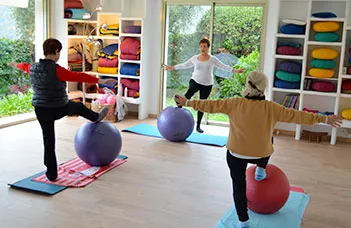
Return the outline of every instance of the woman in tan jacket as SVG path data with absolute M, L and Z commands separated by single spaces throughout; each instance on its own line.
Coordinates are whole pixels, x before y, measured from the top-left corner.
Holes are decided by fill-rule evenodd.
M 273 152 L 272 137 L 273 131 L 277 122 L 283 122 L 307 125 L 311 125 L 319 123 L 325 123 L 335 127 L 339 127 L 341 123 L 341 118 L 334 115 L 327 116 L 319 115 L 287 108 L 274 102 L 265 100 L 264 92 L 267 85 L 267 78 L 263 73 L 257 72 L 251 72 L 247 77 L 245 89 L 242 94 L 244 98 L 230 98 L 222 100 L 189 100 L 176 94 L 175 99 L 178 106 L 187 106 L 203 112 L 214 113 L 223 113 L 228 115 L 230 122 L 230 130 L 227 145 L 227 163 L 229 167 L 232 180 L 234 202 L 239 219 L 238 228 L 249 228 L 249 219 L 247 207 L 246 188 L 246 169 L 248 163 L 257 164 L 255 177 L 258 182 L 265 179 L 267 175 L 265 169 L 270 157 Z

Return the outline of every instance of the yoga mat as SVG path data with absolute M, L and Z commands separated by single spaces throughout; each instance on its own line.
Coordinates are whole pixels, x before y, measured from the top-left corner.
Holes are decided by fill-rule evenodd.
M 40 182 L 50 184 L 69 187 L 84 187 L 93 182 L 99 177 L 116 167 L 123 164 L 127 161 L 127 156 L 120 156 L 110 164 L 106 166 L 100 166 L 102 167 L 95 166 L 91 166 L 87 164 L 78 158 L 75 158 L 62 164 L 58 168 L 58 178 L 53 182 L 49 181 L 44 174 L 43 174 L 32 179 L 32 181 Z
M 305 209 L 306 208 L 310 198 L 307 194 L 300 192 L 291 191 L 287 202 L 281 210 L 273 214 L 267 215 L 258 214 L 253 212 L 249 209 L 249 218 L 250 216 L 249 225 L 250 228 L 300 228 L 301 223 Z M 234 205 L 233 207 L 229 209 L 216 225 L 216 228 L 234 228 L 238 221 L 238 219 Z
M 44 182 L 33 181 L 33 179 L 39 178 L 43 176 L 45 176 L 45 171 L 43 171 L 39 173 L 16 182 L 8 185 L 14 188 L 19 189 L 35 192 L 36 192 L 48 195 L 53 195 L 59 193 L 69 187 L 67 186 L 62 186 L 50 181 L 46 180 L 46 176 Z M 113 167 L 109 166 L 105 167 L 103 171 L 99 170 L 101 171 L 93 173 L 96 174 L 93 181 L 99 176 L 100 176 L 115 167 L 117 166 L 114 163 Z M 119 165 L 124 163 L 128 157 L 123 155 L 119 155 L 118 158 L 113 162 L 119 161 L 118 163 Z M 59 165 L 61 166 L 67 164 L 69 161 Z M 74 159 L 70 160 L 72 161 L 76 159 Z M 90 183 L 84 182 L 88 184 Z
M 24 179 L 11 184 L 7 184 L 11 187 L 18 189 L 24 190 L 31 191 L 48 195 L 53 195 L 66 189 L 68 187 L 44 183 L 36 182 L 32 181 L 33 178 L 40 176 L 43 174 L 45 174 L 45 171 L 39 173 Z
M 223 147 L 226 145 L 227 141 L 227 136 L 220 136 L 210 135 L 197 133 L 193 132 L 186 140 L 186 142 L 195 143 L 214 146 Z M 141 124 L 125 129 L 122 130 L 122 132 L 127 132 L 134 133 L 142 135 L 154 137 L 163 138 L 161 134 L 159 132 L 156 126 L 151 125 L 147 124 Z

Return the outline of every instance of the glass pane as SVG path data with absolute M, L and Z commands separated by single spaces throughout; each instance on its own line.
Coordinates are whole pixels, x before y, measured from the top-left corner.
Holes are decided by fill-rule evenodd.
M 229 74 L 227 78 L 214 72 L 215 78 L 215 84 L 209 99 L 229 98 L 227 97 L 239 96 L 245 85 L 246 75 L 250 72 L 259 68 L 261 35 L 263 15 L 263 7 L 235 6 L 216 6 L 215 10 L 213 26 L 213 37 L 212 54 L 216 55 L 220 53 L 227 53 L 223 56 L 234 55 L 237 59 L 237 64 L 235 64 L 235 68 L 247 68 L 246 72 L 242 74 Z M 228 116 L 221 114 L 209 114 L 209 120 L 214 121 L 221 121 L 228 122 Z M 229 65 L 234 66 L 235 61 L 228 61 L 224 58 L 220 60 Z M 209 21 L 202 21 L 203 24 L 209 23 Z M 231 56 L 234 60 L 236 59 L 232 56 Z
M 166 60 L 165 64 L 170 65 L 174 65 L 185 62 L 194 55 L 199 54 L 199 41 L 203 38 L 209 38 L 210 23 L 204 24 L 202 22 L 210 19 L 211 13 L 211 6 L 203 5 L 168 5 L 167 8 L 166 41 L 165 52 Z M 175 105 L 173 98 L 176 93 L 184 95 L 188 87 L 189 82 L 193 69 L 193 68 L 187 70 L 171 71 L 165 72 L 165 82 L 166 89 L 165 93 L 164 106 Z M 190 108 L 189 110 L 196 116 L 196 112 Z M 198 98 L 198 93 L 193 98 Z
M 33 109 L 31 102 L 32 93 L 30 89 L 29 76 L 19 70 L 9 67 L 7 63 L 14 62 L 20 63 L 21 62 L 33 63 L 35 54 L 35 46 L 34 42 L 35 38 L 35 2 L 39 2 L 34 0 L 29 0 L 28 8 L 20 8 L 16 7 L 0 6 L 0 19 L 3 31 L 0 35 L 0 53 L 1 57 L 0 64 L 0 118 L 3 117 L 32 111 Z

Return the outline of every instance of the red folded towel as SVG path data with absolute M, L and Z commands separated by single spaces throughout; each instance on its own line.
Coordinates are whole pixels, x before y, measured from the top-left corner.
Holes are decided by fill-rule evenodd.
M 135 39 L 133 38 L 129 38 L 129 37 L 122 41 L 120 48 L 121 53 L 125 54 L 138 55 L 140 52 L 140 40 Z
M 99 58 L 98 62 L 98 66 L 103 67 L 117 67 L 118 63 L 118 58 L 112 59 L 103 58 Z
M 134 90 L 139 91 L 140 87 L 139 80 L 122 79 L 121 79 L 121 83 L 120 81 L 121 84 L 129 89 L 130 89 Z
M 120 58 L 126 60 L 140 60 L 140 55 L 123 54 L 120 54 Z
M 83 8 L 83 5 L 81 1 L 79 0 L 65 0 L 64 3 L 64 9 L 72 8 L 76 8 L 81 9 Z

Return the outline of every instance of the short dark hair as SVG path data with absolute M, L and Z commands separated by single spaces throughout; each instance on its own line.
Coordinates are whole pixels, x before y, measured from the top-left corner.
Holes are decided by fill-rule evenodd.
M 203 38 L 205 39 L 201 39 L 199 43 L 200 44 L 207 44 L 208 47 L 210 47 L 210 43 L 209 39 Z
M 62 49 L 62 45 L 60 41 L 56 39 L 52 38 L 51 38 L 44 40 L 43 47 L 44 55 L 56 54 L 56 52 L 60 52 Z

